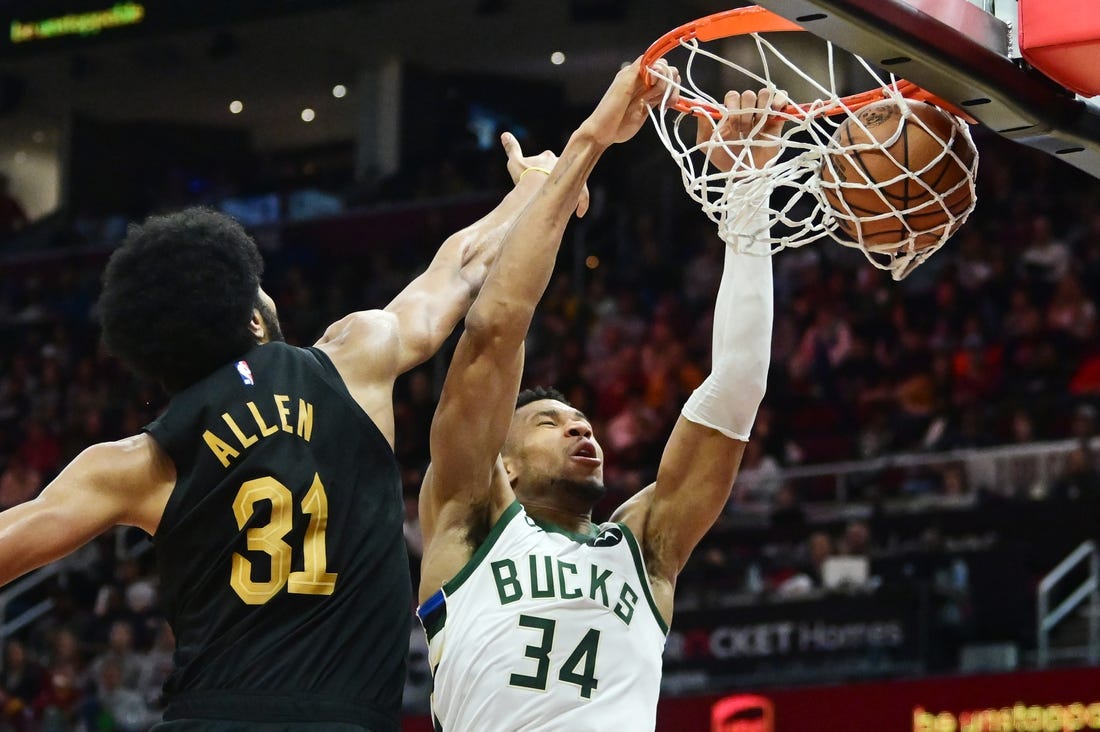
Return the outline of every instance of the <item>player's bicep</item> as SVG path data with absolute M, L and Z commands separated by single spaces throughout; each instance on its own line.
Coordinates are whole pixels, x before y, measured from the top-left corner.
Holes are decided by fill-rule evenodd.
M 727 502 L 747 443 L 730 438 L 715 430 L 680 417 L 666 446 L 658 471 L 656 483 L 651 489 L 644 530 L 644 543 L 654 551 L 662 573 L 673 579 L 685 565 L 692 551 L 720 515 Z
M 107 445 L 97 445 L 81 454 L 33 500 L 18 505 L 0 514 L 0 582 L 7 582 L 29 571 L 67 555 L 126 518 L 125 502 L 117 499 L 105 489 L 108 484 L 107 465 L 110 449 Z

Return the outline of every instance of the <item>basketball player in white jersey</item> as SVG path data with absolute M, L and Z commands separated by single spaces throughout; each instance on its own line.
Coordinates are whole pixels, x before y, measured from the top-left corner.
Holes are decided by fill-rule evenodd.
M 654 729 L 664 641 L 672 615 L 675 580 L 692 550 L 725 506 L 765 386 L 770 350 L 772 291 L 770 258 L 740 255 L 727 248 L 723 278 L 716 306 L 712 373 L 687 403 L 664 451 L 656 481 L 622 505 L 607 524 L 593 525 L 590 510 L 603 494 L 603 454 L 587 419 L 554 391 L 525 391 L 516 405 L 523 363 L 523 344 L 533 311 L 548 282 L 565 225 L 591 168 L 607 146 L 635 135 L 645 116 L 645 105 L 664 89 L 645 89 L 635 64 L 621 71 L 596 109 L 571 137 L 544 186 L 517 221 L 468 316 L 443 389 L 431 431 L 432 464 L 421 491 L 420 513 L 425 542 L 418 612 L 428 635 L 435 684 L 432 703 L 436 728 L 449 732 L 582 731 L 616 729 L 634 732 Z M 755 133 L 775 134 L 782 123 L 745 112 L 719 130 L 726 141 Z M 525 163 L 516 140 L 504 137 L 513 177 Z M 754 107 L 756 94 L 727 96 L 727 105 Z M 757 166 L 777 151 L 769 149 L 758 154 Z

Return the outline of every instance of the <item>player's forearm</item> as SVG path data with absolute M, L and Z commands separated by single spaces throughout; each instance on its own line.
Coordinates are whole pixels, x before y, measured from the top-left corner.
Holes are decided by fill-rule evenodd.
M 441 346 L 467 312 L 478 293 L 493 262 L 499 253 L 502 241 L 541 184 L 544 176 L 536 174 L 520 181 L 491 212 L 475 223 L 450 236 L 440 247 L 428 268 L 407 287 L 387 306 L 386 310 L 396 314 L 400 323 L 401 356 L 398 371 L 403 372 L 431 357 Z
M 432 299 L 441 304 L 440 316 L 454 318 L 453 326 L 466 312 L 482 287 L 489 271 L 499 254 L 505 238 L 543 183 L 542 174 L 534 174 L 519 182 L 492 211 L 474 223 L 451 235 L 441 246 L 425 274 L 430 280 L 436 296 Z
M 734 439 L 747 440 L 765 391 L 770 358 L 773 314 L 772 270 L 771 257 L 737 253 L 727 246 L 722 279 L 715 307 L 711 374 L 689 399 L 683 410 L 684 417 L 692 421 L 713 428 Z
M 57 520 L 41 498 L 16 505 L 0 514 L 0 585 L 6 584 L 29 572 L 61 557 L 73 548 L 61 530 L 65 522 Z
M 504 240 L 521 215 L 545 182 L 545 174 L 537 172 L 522 177 L 515 186 L 491 212 L 478 221 L 453 235 L 443 246 L 454 248 L 447 258 L 455 260 L 456 264 L 447 263 L 448 269 L 453 270 L 455 280 L 467 288 L 464 312 L 476 297 L 501 250 Z
M 587 135 L 575 133 L 563 151 L 552 172 L 507 234 L 499 255 L 467 318 L 467 328 L 489 328 L 495 333 L 513 334 L 521 341 L 525 335 L 535 308 L 549 281 L 566 226 L 576 206 L 577 200 L 594 166 L 606 148 Z

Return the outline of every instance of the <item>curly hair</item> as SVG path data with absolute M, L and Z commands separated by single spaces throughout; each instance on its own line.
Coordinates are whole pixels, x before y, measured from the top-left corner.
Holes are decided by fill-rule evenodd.
M 515 409 L 517 410 L 535 401 L 547 399 L 559 401 L 571 407 L 573 406 L 568 400 L 564 394 L 552 387 L 537 386 L 521 391 L 518 395 Z
M 257 341 L 248 328 L 257 299 L 264 265 L 256 244 L 236 220 L 208 208 L 192 207 L 172 214 L 148 217 L 144 223 L 131 225 L 123 242 L 111 256 L 104 271 L 100 307 L 103 344 L 137 374 L 162 384 L 171 393 L 181 390 L 254 347 Z

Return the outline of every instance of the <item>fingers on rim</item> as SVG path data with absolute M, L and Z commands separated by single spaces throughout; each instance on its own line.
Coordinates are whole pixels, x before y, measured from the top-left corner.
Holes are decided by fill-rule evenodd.
M 758 91 L 748 90 L 741 92 L 731 90 L 726 92 L 724 102 L 725 107 L 730 111 L 738 111 L 742 109 L 767 109 L 780 110 L 790 102 L 786 91 L 776 88 L 763 88 Z

